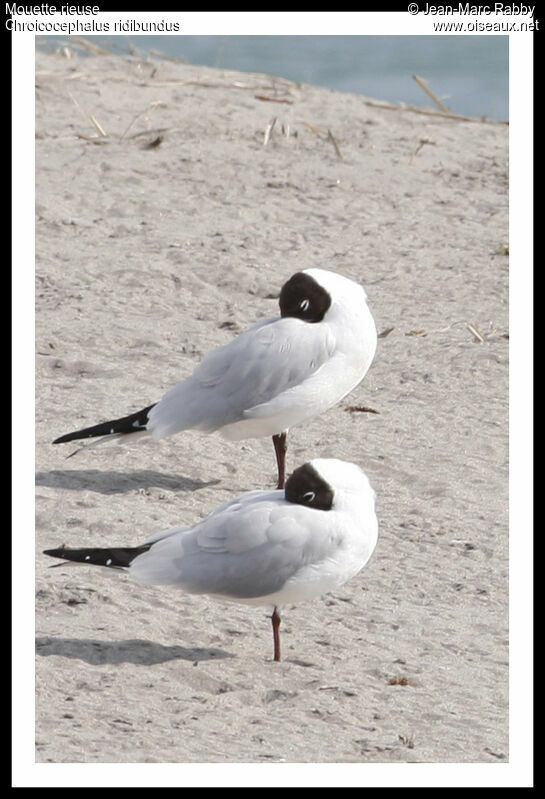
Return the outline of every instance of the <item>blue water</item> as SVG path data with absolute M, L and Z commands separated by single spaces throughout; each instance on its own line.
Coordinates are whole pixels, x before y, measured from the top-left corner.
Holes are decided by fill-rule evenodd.
M 455 113 L 504 120 L 508 119 L 509 36 L 177 36 L 132 36 L 91 37 L 93 41 L 117 52 L 135 51 L 146 54 L 154 50 L 190 63 L 240 71 L 260 72 L 342 91 L 358 92 L 375 99 L 434 108 L 433 103 L 411 77 L 415 74 L 424 79 L 436 95 Z

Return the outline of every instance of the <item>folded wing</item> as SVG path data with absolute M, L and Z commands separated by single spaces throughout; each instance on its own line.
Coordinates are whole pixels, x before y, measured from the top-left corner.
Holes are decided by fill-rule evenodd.
M 179 584 L 184 590 L 195 593 L 215 594 L 235 598 L 259 597 L 280 590 L 287 580 L 304 566 L 323 561 L 334 549 L 334 523 L 329 524 L 323 512 L 286 502 L 279 503 L 274 491 L 269 498 L 258 491 L 243 501 L 229 503 L 223 510 L 213 514 L 188 531 L 166 537 L 158 541 L 131 563 L 131 575 L 140 581 L 161 584 Z
M 228 344 L 209 353 L 190 377 L 170 390 L 151 410 L 148 428 L 156 438 L 186 429 L 194 428 L 210 432 L 245 418 L 252 408 L 263 405 L 294 386 L 302 384 L 318 371 L 331 357 L 335 350 L 335 340 L 327 325 L 311 325 L 294 318 L 283 318 L 260 322 Z

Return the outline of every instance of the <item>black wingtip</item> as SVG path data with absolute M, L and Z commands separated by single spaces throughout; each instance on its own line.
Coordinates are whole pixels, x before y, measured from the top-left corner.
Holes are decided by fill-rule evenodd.
M 149 411 L 154 407 L 155 403 L 137 412 L 121 418 L 102 423 L 66 434 L 55 439 L 52 443 L 57 444 L 88 438 L 122 434 L 131 434 L 145 430 L 149 419 Z
M 123 569 L 129 566 L 133 559 L 149 549 L 151 545 L 145 544 L 138 547 L 125 548 L 121 547 L 111 548 L 91 548 L 73 549 L 66 547 L 44 550 L 42 554 L 53 557 L 72 562 L 103 566 L 119 569 Z
M 51 443 L 53 444 L 58 444 L 68 442 L 74 440 L 78 437 L 78 433 L 70 433 L 72 434 L 67 434 L 60 437 L 56 439 Z

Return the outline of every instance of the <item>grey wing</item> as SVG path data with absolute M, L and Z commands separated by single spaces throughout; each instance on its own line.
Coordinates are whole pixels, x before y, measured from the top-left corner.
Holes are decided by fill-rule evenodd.
M 335 339 L 326 325 L 313 325 L 294 318 L 277 318 L 258 323 L 240 335 L 229 344 L 211 351 L 196 368 L 191 376 L 174 387 L 150 410 L 148 428 L 154 437 L 160 437 L 191 428 L 210 432 L 245 418 L 249 410 L 271 400 L 290 388 L 307 380 L 330 358 L 335 348 Z
M 260 323 L 242 334 L 230 344 L 208 354 L 192 375 L 204 388 L 216 388 L 221 396 L 230 399 L 233 407 L 237 408 L 240 414 L 307 380 L 331 357 L 335 347 L 334 337 L 326 326 L 312 325 L 293 318 L 283 318 Z
M 162 539 L 131 563 L 131 574 L 143 582 L 178 584 L 188 592 L 220 595 L 227 597 L 245 599 L 262 596 L 277 591 L 301 568 L 309 563 L 318 562 L 327 556 L 330 540 L 329 531 L 315 528 L 316 511 L 300 506 L 256 498 L 248 503 L 233 503 L 223 512 L 213 514 L 188 532 Z

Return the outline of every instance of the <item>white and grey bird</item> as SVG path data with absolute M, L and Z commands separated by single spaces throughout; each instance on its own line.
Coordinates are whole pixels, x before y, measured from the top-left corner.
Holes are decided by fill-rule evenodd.
M 44 554 L 70 561 L 99 565 L 128 572 L 130 576 L 142 583 L 171 586 L 193 594 L 203 594 L 240 603 L 271 608 L 274 643 L 274 660 L 280 660 L 279 609 L 282 605 L 312 599 L 338 588 L 358 573 L 368 561 L 377 543 L 378 524 L 375 512 L 375 494 L 364 472 L 355 464 L 335 459 L 315 459 L 297 468 L 288 479 L 284 490 L 250 491 L 222 505 L 207 517 L 193 526 L 182 526 L 160 532 L 139 546 L 128 548 L 123 547 L 45 550 Z
M 99 442 L 116 439 L 126 440 L 145 435 L 158 439 L 192 428 L 208 433 L 217 431 L 230 440 L 272 436 L 276 454 L 279 488 L 284 487 L 287 432 L 293 426 L 324 412 L 336 404 L 361 382 L 370 366 L 376 350 L 377 334 L 364 289 L 352 280 L 328 270 L 312 268 L 294 274 L 282 287 L 279 298 L 280 316 L 259 321 L 228 344 L 208 353 L 190 376 L 169 390 L 160 401 L 130 415 L 76 431 L 57 438 L 54 444 L 100 436 Z

